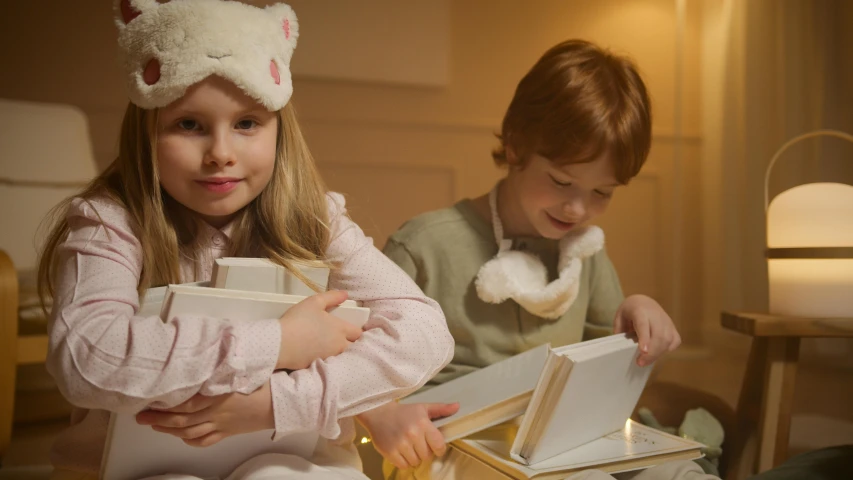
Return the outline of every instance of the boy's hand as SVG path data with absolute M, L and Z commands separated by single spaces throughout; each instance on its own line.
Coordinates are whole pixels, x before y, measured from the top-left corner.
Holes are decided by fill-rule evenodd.
M 637 365 L 642 366 L 649 365 L 665 353 L 675 350 L 681 343 L 681 338 L 669 316 L 657 302 L 649 297 L 642 295 L 632 295 L 625 299 L 617 312 L 614 323 L 614 333 L 635 333 L 637 337 L 641 354 L 637 358 Z
M 199 447 L 206 447 L 217 443 L 223 439 L 233 435 L 274 428 L 273 407 L 269 381 L 250 394 L 233 393 L 209 397 L 198 394 L 181 404 L 169 409 L 161 410 L 146 410 L 136 415 L 137 423 L 151 426 L 156 431 L 179 437 L 188 445 Z
M 400 404 L 396 402 L 391 402 L 385 405 L 359 415 L 358 419 L 370 433 L 375 449 L 387 460 L 399 469 L 414 467 L 429 461 L 435 456 L 442 456 L 446 451 L 446 446 L 442 433 L 432 424 L 431 420 L 448 416 L 458 412 L 459 404 L 424 403 L 416 404 Z

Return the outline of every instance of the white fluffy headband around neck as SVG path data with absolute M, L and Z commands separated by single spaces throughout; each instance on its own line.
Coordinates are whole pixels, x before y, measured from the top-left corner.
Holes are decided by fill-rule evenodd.
M 292 94 L 290 63 L 298 35 L 298 23 L 293 11 L 287 4 L 274 4 L 263 9 L 234 1 L 218 0 L 173 0 L 163 3 L 153 0 L 115 0 L 115 15 L 119 31 L 118 42 L 131 102 L 143 108 L 163 107 L 183 96 L 187 88 L 211 75 L 218 75 L 232 82 L 270 111 L 279 110 L 287 104 Z

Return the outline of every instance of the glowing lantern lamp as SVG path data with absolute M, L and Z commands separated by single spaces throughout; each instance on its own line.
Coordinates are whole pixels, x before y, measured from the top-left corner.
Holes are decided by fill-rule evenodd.
M 772 167 L 784 151 L 801 140 L 821 136 L 837 137 L 853 142 L 853 135 L 831 130 L 820 130 L 796 137 L 781 147 L 769 164 L 765 179 L 765 205 L 767 217 L 767 249 L 769 288 L 769 310 L 771 314 L 817 318 L 853 317 L 853 186 L 839 183 L 814 183 L 799 185 L 781 193 L 768 203 L 768 183 Z

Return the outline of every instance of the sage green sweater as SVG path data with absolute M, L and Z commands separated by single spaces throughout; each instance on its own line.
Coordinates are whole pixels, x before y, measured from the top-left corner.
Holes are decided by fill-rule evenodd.
M 560 319 L 550 320 L 534 316 L 511 300 L 498 305 L 485 303 L 477 295 L 474 282 L 481 266 L 497 254 L 497 246 L 491 225 L 476 212 L 470 200 L 463 200 L 452 207 L 423 214 L 409 221 L 390 237 L 384 249 L 385 254 L 410 275 L 428 296 L 436 300 L 443 309 L 450 330 L 456 342 L 454 358 L 450 364 L 430 381 L 429 386 L 442 383 L 549 342 L 555 347 L 611 334 L 614 317 L 623 297 L 617 274 L 604 249 L 583 262 L 579 295 L 570 308 Z M 528 251 L 539 256 L 548 268 L 550 279 L 555 279 L 558 256 L 558 241 L 539 238 L 513 238 L 513 248 Z

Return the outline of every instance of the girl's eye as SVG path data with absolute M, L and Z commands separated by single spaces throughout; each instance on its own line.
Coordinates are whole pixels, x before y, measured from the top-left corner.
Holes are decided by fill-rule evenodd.
M 258 123 L 253 120 L 249 119 L 245 119 L 238 122 L 236 125 L 238 129 L 248 130 L 256 126 L 257 124 Z
M 178 127 L 184 130 L 191 131 L 195 130 L 198 128 L 198 124 L 195 120 L 185 119 L 178 122 Z
M 559 181 L 554 177 L 550 175 L 549 175 L 554 184 L 560 187 L 566 187 L 571 185 L 571 182 L 561 182 Z
M 610 199 L 612 197 L 613 193 L 611 192 L 606 192 L 598 190 L 595 190 L 595 193 L 602 198 L 606 199 Z

